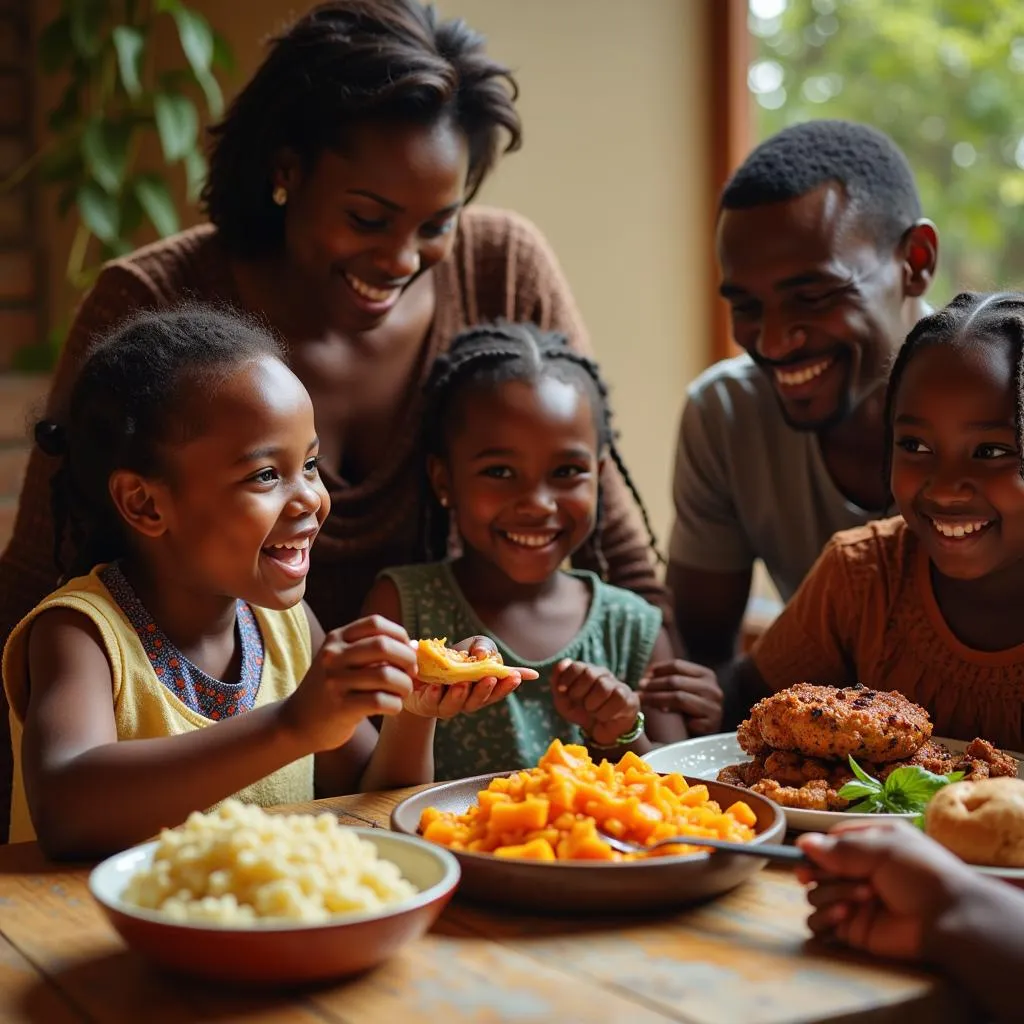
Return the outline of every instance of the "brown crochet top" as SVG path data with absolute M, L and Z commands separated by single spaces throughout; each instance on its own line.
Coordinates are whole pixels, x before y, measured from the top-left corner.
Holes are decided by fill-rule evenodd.
M 499 317 L 533 321 L 543 328 L 564 331 L 577 351 L 591 352 L 585 328 L 557 260 L 541 233 L 525 219 L 504 211 L 472 207 L 463 212 L 453 254 L 431 272 L 436 276 L 436 311 L 417 368 L 422 385 L 434 359 L 464 327 Z M 387 458 L 364 480 L 348 485 L 333 466 L 320 466 L 332 499 L 331 514 L 315 545 L 306 597 L 326 630 L 356 618 L 364 597 L 381 569 L 417 561 L 416 540 L 420 512 L 418 439 L 421 402 L 410 400 L 404 424 L 394 433 Z M 185 298 L 242 306 L 226 254 L 214 227 L 204 224 L 108 264 L 78 311 L 54 378 L 49 407 L 51 415 L 61 410 L 92 339 L 134 311 L 170 305 Z M 5 642 L 16 623 L 56 586 L 49 484 L 55 463 L 36 449 L 31 456 L 12 539 L 0 562 L 0 641 Z M 612 583 L 635 591 L 668 611 L 668 592 L 659 583 L 636 509 L 618 472 L 610 466 L 604 477 L 605 515 L 600 541 Z M 6 821 L 4 794 L 8 791 L 6 712 L 0 705 L 0 823 Z M 580 567 L 597 568 L 580 559 Z
M 934 723 L 934 736 L 968 740 L 980 736 L 1007 750 L 1024 750 L 1024 645 L 993 652 L 976 651 L 959 641 L 946 622 L 934 596 L 928 556 L 900 516 L 836 534 L 830 541 L 795 596 L 751 651 L 754 663 L 768 687 L 775 692 L 801 681 L 841 685 L 858 682 L 873 689 L 900 691 L 927 709 Z

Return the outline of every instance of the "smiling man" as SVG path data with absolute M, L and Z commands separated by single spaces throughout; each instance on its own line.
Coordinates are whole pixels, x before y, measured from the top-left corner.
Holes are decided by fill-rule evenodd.
M 923 298 L 935 271 L 938 241 L 934 226 L 923 218 L 917 189 L 906 159 L 888 137 L 870 127 L 839 121 L 813 121 L 788 128 L 758 146 L 725 187 L 721 199 L 716 239 L 722 294 L 730 304 L 733 335 L 746 354 L 714 365 L 691 385 L 681 422 L 674 482 L 676 517 L 671 539 L 668 579 L 674 594 L 679 629 L 692 659 L 714 667 L 732 658 L 748 599 L 754 562 L 761 558 L 784 600 L 792 596 L 831 534 L 884 516 L 892 504 L 883 476 L 885 386 L 889 364 L 910 328 L 929 310 Z

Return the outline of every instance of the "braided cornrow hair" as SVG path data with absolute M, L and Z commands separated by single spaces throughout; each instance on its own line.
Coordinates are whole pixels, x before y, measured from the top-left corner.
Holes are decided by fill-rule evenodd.
M 459 394 L 473 386 L 491 386 L 511 381 L 535 382 L 550 374 L 568 383 L 581 384 L 590 395 L 597 423 L 599 451 L 607 453 L 617 467 L 641 513 L 651 547 L 658 561 L 662 562 L 649 515 L 618 448 L 609 399 L 609 390 L 595 361 L 571 349 L 565 334 L 542 330 L 533 323 L 511 323 L 501 320 L 467 329 L 455 338 L 448 352 L 437 358 L 426 387 L 423 433 L 426 455 L 444 455 L 446 429 Z M 440 505 L 424 472 L 424 515 L 421 526 L 421 547 L 426 560 L 442 559 L 447 551 L 451 522 L 448 511 Z M 603 518 L 603 492 L 599 483 L 595 527 L 584 548 L 604 579 L 609 567 L 599 541 Z
M 924 347 L 938 344 L 955 345 L 1003 342 L 1008 341 L 1015 347 L 1014 380 L 1017 395 L 1015 421 L 1018 448 L 1022 455 L 1021 474 L 1024 478 L 1024 294 L 1015 292 L 987 293 L 964 292 L 958 295 L 943 309 L 920 320 L 911 331 L 899 351 L 891 369 L 885 404 L 885 449 L 884 478 L 887 488 L 890 482 L 894 434 L 893 421 L 897 396 L 904 371 L 914 355 Z
M 109 495 L 109 479 L 116 470 L 127 469 L 152 477 L 163 471 L 162 447 L 188 440 L 201 427 L 187 419 L 187 392 L 197 386 L 209 385 L 219 374 L 264 354 L 283 359 L 283 350 L 274 337 L 253 321 L 208 306 L 186 304 L 170 310 L 140 313 L 122 324 L 92 349 L 73 388 L 65 416 L 59 421 L 45 420 L 35 426 L 35 440 L 44 453 L 60 460 L 51 482 L 51 503 L 54 521 L 54 560 L 60 574 L 78 575 L 127 554 L 129 538 Z

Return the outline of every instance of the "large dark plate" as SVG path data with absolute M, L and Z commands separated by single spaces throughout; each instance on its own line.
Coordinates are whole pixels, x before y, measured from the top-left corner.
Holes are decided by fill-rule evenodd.
M 760 858 L 714 852 L 627 862 L 541 862 L 501 858 L 490 855 L 452 850 L 463 871 L 457 897 L 535 912 L 605 913 L 665 909 L 703 900 L 727 892 L 761 869 L 768 862 Z M 477 794 L 494 778 L 513 773 L 494 773 L 436 785 L 408 798 L 395 807 L 391 817 L 392 829 L 416 836 L 422 812 L 430 806 L 460 814 L 477 801 Z M 714 781 L 687 777 L 688 783 L 707 785 L 711 797 L 724 808 L 743 799 L 757 815 L 755 843 L 780 842 L 785 834 L 785 815 L 776 804 L 754 793 Z

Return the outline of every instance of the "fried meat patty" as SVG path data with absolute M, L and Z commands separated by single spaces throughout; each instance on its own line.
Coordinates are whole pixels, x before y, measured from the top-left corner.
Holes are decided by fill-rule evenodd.
M 847 762 L 804 757 L 792 751 L 763 751 L 751 761 L 722 768 L 718 775 L 718 781 L 751 789 L 783 806 L 804 810 L 843 811 L 850 803 L 839 796 L 838 791 L 855 777 Z M 928 741 L 910 757 L 899 761 L 880 763 L 858 762 L 869 775 L 882 780 L 899 767 L 917 765 L 937 774 L 962 771 L 965 779 L 975 780 L 1002 776 L 1017 777 L 1018 761 L 979 738 L 972 741 L 962 753 L 954 753 L 938 742 Z
M 770 751 L 791 751 L 810 758 L 844 761 L 851 755 L 859 762 L 885 763 L 911 758 L 931 736 L 932 726 L 926 710 L 899 693 L 874 690 L 859 686 L 841 688 L 807 683 L 799 683 L 758 702 L 738 730 L 738 740 L 743 750 L 755 757 Z

